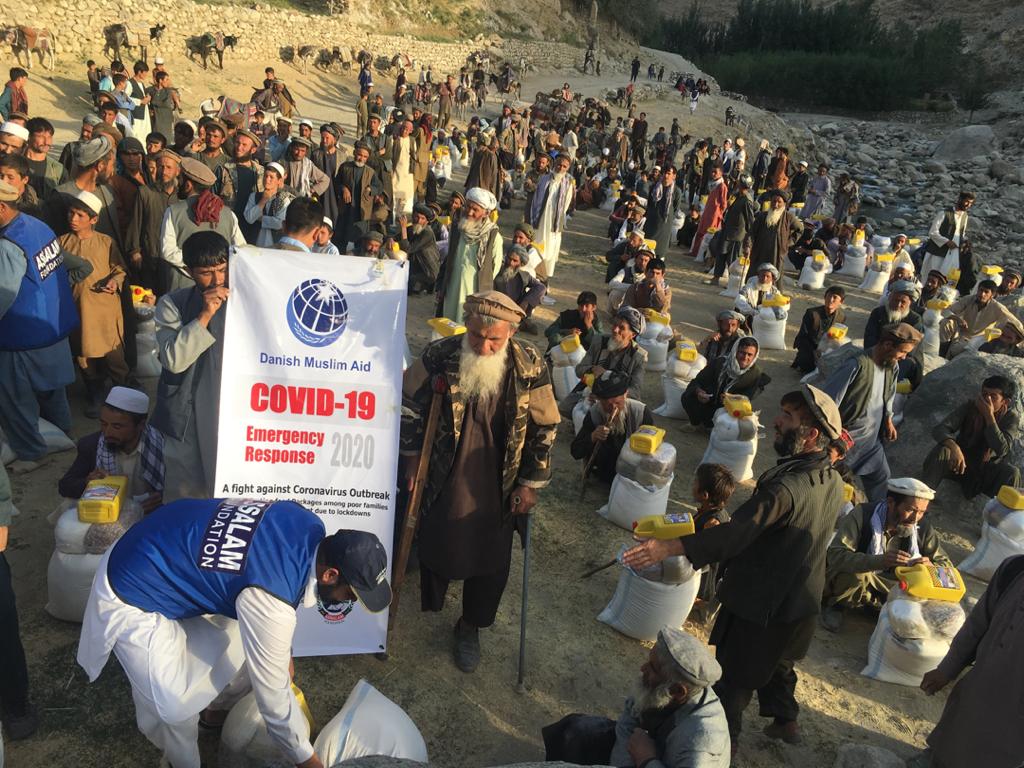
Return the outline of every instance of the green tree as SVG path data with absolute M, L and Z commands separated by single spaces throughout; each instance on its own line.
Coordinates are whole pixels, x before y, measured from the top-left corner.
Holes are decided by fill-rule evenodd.
M 957 101 L 960 107 L 969 111 L 968 123 L 973 122 L 974 112 L 985 108 L 989 105 L 994 86 L 993 78 L 986 65 L 979 59 L 975 59 L 966 69 L 959 84 Z

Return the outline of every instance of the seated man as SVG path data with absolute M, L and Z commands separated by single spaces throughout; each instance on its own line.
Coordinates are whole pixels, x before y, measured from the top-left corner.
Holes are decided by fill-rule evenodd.
M 912 305 L 911 309 L 919 315 L 923 315 L 927 308 L 927 303 L 933 299 L 938 298 L 941 290 L 948 282 L 946 277 L 940 270 L 931 270 L 925 278 L 925 283 L 921 290 L 919 299 Z
M 893 323 L 905 323 L 919 331 L 923 331 L 922 317 L 910 308 L 919 296 L 919 290 L 916 284 L 909 281 L 898 281 L 889 285 L 889 298 L 886 305 L 875 308 L 870 314 L 864 330 L 864 349 L 871 349 L 879 340 L 883 327 Z
M 808 373 L 817 367 L 815 354 L 820 341 L 835 323 L 845 324 L 846 320 L 845 312 L 842 307 L 845 296 L 844 288 L 834 284 L 825 291 L 823 305 L 806 309 L 798 332 L 794 340 L 796 355 L 791 367 L 795 368 L 802 374 Z
M 1013 357 L 1024 357 L 1024 325 L 1015 317 L 1010 317 L 1000 328 L 1001 334 L 994 339 L 983 344 L 979 349 L 980 353 L 1001 354 Z
M 658 632 L 658 638 L 641 670 L 640 685 L 634 696 L 626 699 L 624 710 L 616 722 L 600 717 L 574 714 L 542 729 L 547 761 L 564 761 L 582 765 L 645 766 L 654 768 L 729 768 L 731 757 L 728 724 L 721 704 L 712 686 L 721 678 L 721 668 L 704 643 L 683 630 L 667 627 Z
M 411 227 L 404 215 L 398 217 L 400 229 L 399 246 L 407 255 L 410 270 L 408 288 L 409 293 L 415 295 L 433 291 L 440 268 L 440 255 L 431 225 L 435 216 L 433 210 L 424 205 L 417 204 L 413 210 Z
M 718 331 L 707 336 L 698 346 L 698 351 L 710 362 L 716 358 L 729 353 L 737 340 L 741 337 L 740 328 L 745 319 L 743 315 L 733 310 L 724 310 L 716 316 Z
M 844 610 L 866 608 L 878 611 L 886 601 L 889 591 L 899 582 L 892 569 L 898 566 L 908 566 L 921 562 L 939 565 L 952 565 L 929 521 L 923 519 L 929 503 L 936 496 L 931 487 L 914 478 L 892 478 L 888 481 L 885 501 L 861 504 L 840 519 L 835 536 L 827 550 L 826 585 L 823 597 L 825 608 L 821 621 L 826 630 L 836 632 L 841 628 Z
M 682 404 L 692 425 L 711 429 L 715 412 L 721 407 L 723 394 L 743 395 L 753 400 L 772 380 L 756 365 L 759 349 L 758 341 L 750 336 L 744 336 L 736 344 L 734 354 L 716 358 L 700 371 L 681 396 Z
M 597 299 L 596 294 L 590 291 L 582 291 L 577 298 L 577 309 L 562 311 L 557 319 L 549 325 L 545 332 L 548 342 L 548 350 L 570 334 L 578 335 L 583 348 L 588 350 L 595 341 L 603 334 L 600 319 L 597 313 Z
M 773 265 L 769 263 L 762 263 L 757 268 L 755 276 L 750 278 L 738 294 L 735 300 L 735 309 L 745 317 L 745 328 L 749 331 L 752 326 L 752 319 L 763 302 L 778 295 L 780 291 L 777 285 L 780 275 L 779 270 Z
M 149 398 L 144 392 L 116 385 L 109 392 L 99 414 L 101 430 L 84 437 L 78 441 L 76 459 L 58 483 L 59 494 L 67 498 L 76 499 L 81 497 L 89 481 L 111 475 L 123 475 L 129 478 L 129 495 L 136 499 L 146 514 L 162 504 L 164 481 L 164 439 L 162 434 L 148 424 Z
M 521 269 L 546 283 L 547 277 L 542 257 L 533 242 L 535 235 L 534 228 L 527 222 L 520 222 L 514 229 L 510 247 L 514 245 L 522 246 L 527 251 L 527 257 Z
M 636 253 L 632 260 L 616 273 L 607 286 L 609 303 L 607 308 L 612 315 L 622 306 L 625 295 L 629 288 L 644 277 L 647 267 L 651 260 L 655 258 L 654 252 L 643 246 Z
M 905 262 L 900 264 L 893 264 L 890 273 L 889 277 L 878 300 L 878 305 L 883 306 L 886 304 L 890 294 L 892 284 L 899 281 L 906 281 L 912 283 L 920 289 L 920 284 L 916 279 L 912 263 Z
M 522 266 L 528 256 L 526 249 L 518 245 L 513 245 L 506 257 L 504 266 L 494 280 L 494 289 L 508 296 L 525 312 L 526 316 L 520 324 L 520 330 L 527 333 L 537 333 L 537 329 L 530 319 L 535 308 L 540 305 L 542 299 L 546 292 L 546 286 L 532 274 L 525 271 Z
M 666 264 L 661 258 L 654 258 L 649 261 L 646 269 L 644 279 L 633 283 L 627 290 L 623 299 L 623 306 L 632 307 L 642 310 L 649 309 L 664 313 L 670 312 L 671 306 L 671 288 L 665 280 Z
M 611 282 L 619 271 L 630 263 L 636 255 L 645 245 L 643 228 L 639 228 L 631 231 L 625 239 L 617 243 L 605 254 L 608 266 L 606 270 L 605 283 Z
M 580 430 L 573 440 L 570 449 L 572 458 L 590 463 L 588 475 L 592 474 L 610 484 L 616 473 L 616 464 L 620 451 L 629 438 L 641 425 L 654 425 L 653 414 L 642 402 L 626 397 L 630 379 L 624 374 L 606 370 L 593 384 L 592 391 L 595 401 L 587 412 Z
M 1017 386 L 1004 376 L 996 375 L 984 379 L 979 397 L 962 403 L 945 417 L 933 430 L 932 435 L 938 443 L 926 457 L 922 473 L 923 481 L 935 489 L 943 479 L 952 479 L 960 483 L 964 497 L 969 499 L 980 493 L 990 497 L 995 496 L 1003 485 L 1018 486 L 1020 482 L 1020 468 L 1013 464 L 1009 454 L 1014 443 L 1021 438 L 1020 416 L 1014 405 L 1017 394 Z
M 643 333 L 646 323 L 640 311 L 630 307 L 623 307 L 613 318 L 609 335 L 602 335 L 589 348 L 586 356 L 576 367 L 575 372 L 581 381 L 571 393 L 559 403 L 559 411 L 568 417 L 582 396 L 586 385 L 582 380 L 587 373 L 597 377 L 609 370 L 625 373 L 630 379 L 628 396 L 637 400 L 641 400 L 643 376 L 647 361 L 647 353 L 636 341 L 636 337 Z
M 632 232 L 637 231 L 643 236 L 646 222 L 646 209 L 644 205 L 637 201 L 628 211 L 625 218 L 613 235 L 613 245 L 616 246 L 630 238 Z
M 946 309 L 940 331 L 941 344 L 940 355 L 951 359 L 965 350 L 971 338 L 979 334 L 990 325 L 1003 323 L 1013 314 L 994 298 L 996 287 L 994 281 L 987 279 L 977 283 L 976 293 L 964 296 Z

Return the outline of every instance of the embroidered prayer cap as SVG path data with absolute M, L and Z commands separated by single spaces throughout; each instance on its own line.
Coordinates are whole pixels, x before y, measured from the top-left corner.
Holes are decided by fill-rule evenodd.
M 621 372 L 607 370 L 602 373 L 600 377 L 596 378 L 592 386 L 592 391 L 595 396 L 599 398 L 606 399 L 623 395 L 628 391 L 630 380 L 628 376 Z
M 80 167 L 87 167 L 92 166 L 111 153 L 113 149 L 113 143 L 107 135 L 102 135 L 77 145 L 75 149 L 75 162 Z
M 20 196 L 18 190 L 7 182 L 3 181 L 0 181 L 0 202 L 12 202 L 18 200 Z
M 887 490 L 891 492 L 920 499 L 929 501 L 935 499 L 935 491 L 923 482 L 915 478 L 909 477 L 903 478 L 890 478 L 887 484 Z
M 94 216 L 98 216 L 102 210 L 102 203 L 99 197 L 93 193 L 86 190 L 80 190 L 67 195 L 66 199 L 69 205 L 83 209 Z
M 463 306 L 464 315 L 488 316 L 517 325 L 526 317 L 525 312 L 509 296 L 497 291 L 492 290 L 475 293 L 468 296 Z
M 146 415 L 149 411 L 149 398 L 147 394 L 138 390 L 122 386 L 113 386 L 106 398 L 105 404 L 112 407 L 129 413 Z
M 923 334 L 912 326 L 906 323 L 900 322 L 886 325 L 882 327 L 880 341 L 887 341 L 898 344 L 910 343 L 917 344 L 923 339 Z
M 188 178 L 197 184 L 203 187 L 210 187 L 216 182 L 216 178 L 213 172 L 210 168 L 200 161 L 190 157 L 186 157 L 181 159 L 181 172 Z
M 473 187 L 467 192 L 465 197 L 468 202 L 477 204 L 489 212 L 497 208 L 497 201 L 493 193 L 480 187 Z
M 718 682 L 722 674 L 721 666 L 710 652 L 705 644 L 686 631 L 669 627 L 659 630 L 656 646 L 664 659 L 673 661 L 677 671 L 688 683 L 701 688 L 706 688 Z
M 889 287 L 889 295 L 895 295 L 902 294 L 910 297 L 912 301 L 918 299 L 920 295 L 920 291 L 916 283 L 906 280 L 896 280 L 891 283 Z
M 808 407 L 821 429 L 831 441 L 840 437 L 843 433 L 842 420 L 836 403 L 830 396 L 820 389 L 808 384 L 802 384 L 799 392 L 803 397 Z
M 627 322 L 630 328 L 636 336 L 640 336 L 644 331 L 646 327 L 646 322 L 642 313 L 635 308 L 626 306 L 619 309 L 615 316 L 616 319 L 621 319 Z
M 0 133 L 4 133 L 18 137 L 27 142 L 29 138 L 29 132 L 23 125 L 9 121 L 0 124 Z

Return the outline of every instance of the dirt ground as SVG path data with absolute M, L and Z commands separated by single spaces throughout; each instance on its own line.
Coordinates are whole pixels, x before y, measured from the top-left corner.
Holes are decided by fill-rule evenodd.
M 418 579 L 411 577 L 403 598 L 400 625 L 385 663 L 368 656 L 298 659 L 296 681 L 305 691 L 317 723 L 324 723 L 338 711 L 357 678 L 364 677 L 404 708 L 422 730 L 433 765 L 469 768 L 543 759 L 540 727 L 575 711 L 615 715 L 635 682 L 647 649 L 595 620 L 616 588 L 617 568 L 582 581 L 579 574 L 613 556 L 629 535 L 595 515 L 607 491 L 596 486 L 579 502 L 579 467 L 568 454 L 572 425 L 565 423 L 555 447 L 553 482 L 543 493 L 535 515 L 533 565 L 530 580 L 527 692 L 515 692 L 522 576 L 520 554 L 513 556 L 513 571 L 496 625 L 482 634 L 484 661 L 473 676 L 458 672 L 450 658 L 451 632 L 460 610 L 454 598 L 441 616 L 418 612 Z M 91 686 L 74 660 L 79 626 L 57 621 L 45 613 L 47 563 L 53 548 L 53 531 L 44 519 L 59 501 L 54 484 L 73 459 L 66 453 L 51 456 L 39 471 L 13 479 L 15 501 L 22 513 L 14 522 L 8 556 L 13 568 L 34 699 L 42 714 L 42 726 L 34 739 L 7 746 L 10 766 L 68 765 L 117 768 L 158 764 L 158 755 L 135 728 L 129 687 L 116 662 Z M 917 690 L 875 682 L 859 676 L 874 620 L 853 615 L 839 636 L 818 631 L 808 658 L 798 665 L 805 745 L 796 748 L 770 741 L 760 733 L 762 722 L 752 704 L 735 765 L 755 768 L 831 766 L 838 745 L 850 741 L 882 745 L 907 758 L 919 749 L 941 711 L 944 694 L 930 699 Z M 537 313 L 542 325 L 572 305 L 579 290 L 602 288 L 605 213 L 584 210 L 571 219 L 551 293 L 558 303 Z M 674 247 L 666 254 L 673 293 L 673 326 L 684 336 L 699 339 L 710 330 L 714 314 L 730 302 L 702 284 L 691 260 Z M 278 63 L 278 74 L 290 82 L 306 115 L 335 119 L 354 131 L 352 76 L 301 75 Z M 71 137 L 86 106 L 80 73 L 59 73 L 44 81 L 36 69 L 29 87 L 34 113 L 58 118 L 57 147 Z M 204 72 L 173 58 L 168 65 L 189 106 L 216 92 L 243 98 L 262 75 L 263 62 L 231 64 L 229 74 Z M 679 455 L 670 508 L 690 506 L 691 475 L 705 449 L 707 437 L 681 431 L 678 421 L 661 420 Z M 763 352 L 762 363 L 774 380 L 759 402 L 764 423 L 774 418 L 780 396 L 797 383 L 789 352 Z M 644 104 L 655 125 L 677 113 L 687 132 L 722 136 L 721 109 L 700 109 L 695 121 L 674 101 Z M 977 535 L 977 522 L 954 502 L 936 518 L 952 556 L 957 561 Z M 409 340 L 414 353 L 425 344 L 433 300 L 419 296 L 409 303 Z M 846 280 L 852 331 L 858 335 L 876 299 L 858 291 Z M 787 339 L 791 341 L 803 310 L 819 297 L 796 290 Z M 82 395 L 72 388 L 76 439 L 98 426 L 82 415 Z M 561 85 L 565 72 L 529 77 L 525 93 Z M 662 401 L 660 374 L 649 373 L 645 379 L 644 398 L 653 407 Z M 770 442 L 761 442 L 754 470 L 760 473 L 775 461 Z M 507 235 L 521 215 L 522 201 L 500 218 Z M 573 75 L 569 81 L 588 90 L 613 84 Z M 216 739 L 203 737 L 209 766 L 215 765 Z M 734 496 L 733 507 L 750 493 L 749 483 Z

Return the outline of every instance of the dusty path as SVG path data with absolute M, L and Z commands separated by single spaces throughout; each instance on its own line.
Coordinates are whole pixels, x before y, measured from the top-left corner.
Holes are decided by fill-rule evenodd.
M 424 733 L 434 765 L 467 768 L 543 759 L 540 727 L 576 710 L 614 716 L 635 680 L 646 649 L 594 620 L 614 591 L 617 575 L 614 569 L 582 582 L 578 574 L 610 557 L 629 536 L 593 513 L 603 502 L 603 490 L 593 489 L 584 503 L 578 502 L 578 467 L 568 455 L 571 425 L 563 424 L 555 449 L 554 480 L 542 496 L 535 520 L 535 556 L 530 595 L 529 691 L 515 693 L 522 558 L 514 554 L 512 575 L 495 628 L 483 633 L 484 660 L 476 675 L 462 675 L 450 661 L 451 628 L 460 612 L 454 600 L 442 615 L 418 613 L 418 582 L 413 576 L 405 593 L 400 628 L 386 664 L 367 657 L 299 659 L 297 681 L 304 689 L 318 723 L 324 723 L 337 712 L 357 678 L 364 677 L 406 709 Z M 157 754 L 135 729 L 130 693 L 119 666 L 111 662 L 97 683 L 89 685 L 74 660 L 78 627 L 57 621 L 45 614 L 47 563 L 54 544 L 52 530 L 44 519 L 58 501 L 54 485 L 73 457 L 60 453 L 31 476 L 14 478 L 15 501 L 23 513 L 15 522 L 9 556 L 14 572 L 35 700 L 43 713 L 43 726 L 35 739 L 8 746 L 10 766 L 75 765 L 84 768 L 123 768 L 158 764 Z M 943 697 L 927 698 L 917 690 L 876 683 L 859 676 L 873 622 L 852 616 L 839 637 L 819 631 L 807 660 L 800 665 L 799 693 L 806 744 L 796 748 L 772 743 L 760 734 L 761 722 L 752 706 L 736 765 L 758 768 L 831 766 L 836 747 L 845 741 L 870 742 L 907 756 L 920 746 L 941 711 Z M 558 305 L 539 311 L 542 322 L 571 305 L 580 289 L 602 289 L 605 214 L 583 210 L 572 220 L 563 242 L 565 253 L 552 289 Z M 667 256 L 675 310 L 672 323 L 682 334 L 698 338 L 711 328 L 713 314 L 729 302 L 701 284 L 689 258 L 673 248 Z M 278 65 L 278 73 L 292 84 L 304 110 L 316 118 L 333 118 L 352 130 L 352 77 L 299 76 Z M 211 73 L 207 87 L 199 87 L 201 72 L 183 71 L 179 61 L 170 62 L 177 81 L 187 85 L 186 102 L 192 105 L 213 92 L 241 93 L 262 74 L 263 63 L 235 67 L 230 74 Z M 39 113 L 66 113 L 56 144 L 65 140 L 84 108 L 77 97 L 82 87 L 59 75 L 51 83 L 31 88 Z M 680 432 L 677 421 L 663 423 L 680 453 L 671 505 L 688 505 L 692 472 L 704 452 L 706 437 Z M 765 352 L 762 359 L 774 381 L 759 400 L 763 421 L 774 419 L 779 397 L 796 383 L 788 352 Z M 413 298 L 409 313 L 409 345 L 417 352 L 425 342 L 431 299 Z M 951 533 L 945 537 L 955 560 L 975 533 L 968 521 L 950 521 Z M 858 333 L 876 299 L 850 290 L 851 326 Z M 796 290 L 787 339 L 792 340 L 801 313 L 814 297 Z M 530 79 L 524 93 L 560 85 L 567 75 L 555 73 Z M 80 393 L 74 389 L 75 438 L 97 427 L 82 415 Z M 647 374 L 644 398 L 653 406 L 662 401 L 660 374 Z M 760 446 L 755 469 L 761 472 L 775 461 L 769 443 Z M 521 214 L 521 200 L 500 218 L 507 234 Z M 720 136 L 724 127 L 709 113 L 705 131 Z M 668 117 L 678 109 L 661 102 L 647 111 Z M 207 764 L 214 767 L 215 742 L 206 740 Z M 574 84 L 588 79 L 570 75 Z

